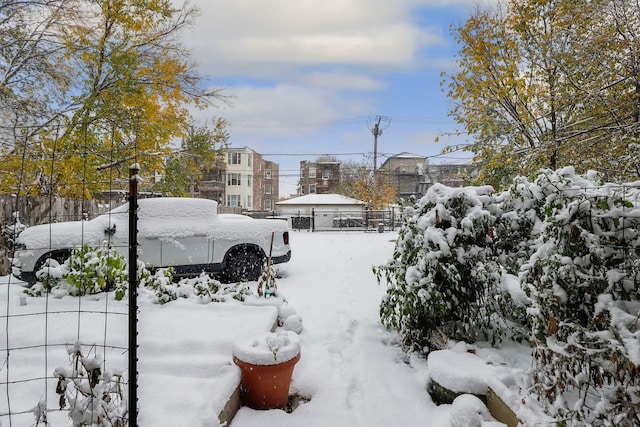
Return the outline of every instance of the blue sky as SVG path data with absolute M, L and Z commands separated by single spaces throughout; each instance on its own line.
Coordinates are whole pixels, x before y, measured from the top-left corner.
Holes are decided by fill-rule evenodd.
M 377 115 L 388 117 L 390 122 L 378 140 L 378 167 L 388 156 L 406 151 L 430 157 L 432 163 L 464 163 L 470 160 L 470 153 L 459 152 L 442 155 L 441 151 L 446 145 L 466 142 L 466 137 L 449 135 L 457 127 L 447 115 L 450 105 L 440 86 L 442 72 L 452 72 L 457 49 L 450 33 L 450 25 L 462 23 L 479 2 L 472 0 L 197 0 L 192 2 L 201 12 L 192 29 L 184 34 L 184 42 L 192 51 L 202 73 L 210 77 L 212 85 L 225 88 L 225 93 L 231 97 L 231 104 L 194 113 L 200 125 L 216 116 L 230 120 L 231 146 L 252 148 L 280 166 L 280 196 L 287 196 L 295 191 L 301 160 L 313 161 L 323 154 L 333 155 L 339 160 L 372 163 L 374 146 L 371 128 Z

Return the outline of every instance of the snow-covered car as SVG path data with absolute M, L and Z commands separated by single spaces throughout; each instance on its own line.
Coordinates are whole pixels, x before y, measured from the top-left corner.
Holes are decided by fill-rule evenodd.
M 223 278 L 231 282 L 258 280 L 266 259 L 270 254 L 273 265 L 290 261 L 289 229 L 286 221 L 265 219 L 237 220 L 217 214 L 217 201 L 192 198 L 153 198 L 138 200 L 137 222 L 138 234 L 138 259 L 153 268 L 173 267 L 175 277 L 196 275 L 202 272 L 222 273 Z M 13 275 L 29 283 L 36 282 L 36 273 L 49 258 L 62 262 L 70 256 L 72 249 L 85 245 L 97 247 L 107 245 L 115 249 L 128 259 L 129 231 L 129 204 L 127 203 L 88 221 L 79 221 L 44 224 L 27 228 L 16 238 L 16 249 L 12 263 Z

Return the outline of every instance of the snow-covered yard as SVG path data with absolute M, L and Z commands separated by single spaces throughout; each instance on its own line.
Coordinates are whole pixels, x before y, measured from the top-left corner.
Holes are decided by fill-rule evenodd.
M 291 413 L 280 410 L 259 411 L 243 407 L 233 419 L 232 427 L 265 426 L 466 426 L 481 425 L 474 402 L 460 400 L 451 405 L 435 405 L 427 392 L 432 376 L 444 382 L 455 381 L 470 391 L 491 384 L 510 402 L 522 402 L 523 372 L 530 367 L 530 348 L 510 344 L 498 351 L 478 345 L 475 356 L 459 345 L 436 355 L 431 366 L 421 357 L 407 355 L 399 347 L 396 336 L 380 326 L 378 310 L 385 288 L 377 284 L 371 268 L 384 263 L 391 257 L 397 232 L 369 233 L 358 232 L 324 233 L 293 232 L 291 238 L 293 256 L 284 276 L 277 282 L 279 290 L 302 319 L 302 358 L 295 368 L 291 392 L 310 398 Z M 159 305 L 143 292 L 139 302 L 139 425 L 145 427 L 216 426 L 218 413 L 239 377 L 239 369 L 232 363 L 231 343 L 239 334 L 269 329 L 277 317 L 274 307 L 252 307 L 237 302 L 204 304 L 193 297 Z M 13 278 L 5 277 L 0 292 L 2 301 L 7 301 L 2 314 L 11 313 L 10 319 L 2 318 L 1 332 L 3 349 L 46 343 L 51 344 L 74 343 L 78 338 L 85 343 L 107 344 L 105 370 L 126 369 L 126 354 L 123 349 L 127 343 L 127 322 L 124 314 L 106 315 L 100 311 L 127 313 L 126 302 L 103 297 L 27 298 L 26 305 L 20 305 L 21 290 Z M 46 397 L 50 409 L 57 409 L 56 379 L 2 385 L 0 393 L 0 426 L 33 425 L 36 419 L 30 410 Z M 64 347 L 49 346 L 49 358 L 45 361 L 42 349 L 28 349 L 3 352 L 0 375 L 3 381 L 15 381 L 20 376 L 37 377 L 50 376 L 55 368 L 70 364 Z M 526 425 L 545 425 L 534 403 L 525 400 L 526 405 L 516 410 Z M 52 411 L 47 418 L 52 426 L 71 425 L 65 412 Z M 69 313 L 14 317 L 19 314 L 63 311 Z M 485 413 L 483 426 L 502 425 Z M 78 317 L 78 310 L 96 310 Z M 13 413 L 26 412 L 8 419 L 9 409 Z

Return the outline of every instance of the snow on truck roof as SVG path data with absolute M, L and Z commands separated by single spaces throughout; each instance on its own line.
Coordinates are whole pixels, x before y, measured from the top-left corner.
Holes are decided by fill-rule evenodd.
M 213 215 L 217 215 L 217 207 L 218 203 L 214 200 L 197 198 L 161 197 L 163 198 L 150 198 L 138 200 L 138 213 L 139 217 L 152 213 L 154 217 L 200 218 Z M 113 209 L 110 213 L 123 213 L 128 212 L 130 204 L 126 203 Z

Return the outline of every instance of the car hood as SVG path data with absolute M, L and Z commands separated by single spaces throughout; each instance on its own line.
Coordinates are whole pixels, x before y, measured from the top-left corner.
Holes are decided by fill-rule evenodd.
M 29 227 L 22 231 L 17 238 L 16 243 L 24 245 L 26 249 L 49 248 L 59 248 L 77 246 L 86 244 L 92 246 L 97 246 L 102 244 L 106 239 L 105 231 L 107 223 L 103 221 L 94 221 L 77 221 L 45 224 Z

